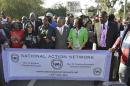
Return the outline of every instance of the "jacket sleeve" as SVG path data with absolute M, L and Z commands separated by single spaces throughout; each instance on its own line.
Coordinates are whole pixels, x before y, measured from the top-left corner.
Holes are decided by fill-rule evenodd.
M 68 40 L 70 42 L 72 42 L 72 30 L 74 29 L 71 29 L 69 33 Z
M 82 47 L 85 45 L 88 40 L 88 31 L 85 27 L 84 30 L 84 41 Z
M 111 47 L 114 48 L 116 49 L 120 47 L 121 41 L 121 37 L 118 37 L 113 46 Z

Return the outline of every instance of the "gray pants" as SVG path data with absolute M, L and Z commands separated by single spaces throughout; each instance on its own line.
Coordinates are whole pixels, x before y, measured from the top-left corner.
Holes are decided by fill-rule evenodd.
M 121 63 L 120 62 L 119 73 L 119 82 L 123 83 L 127 83 L 128 81 L 128 75 L 129 75 L 127 71 L 128 69 L 128 68 L 125 64 Z
M 0 55 L 0 86 L 5 86 L 4 76 L 3 73 L 4 75 L 3 70 L 3 66 L 1 52 Z

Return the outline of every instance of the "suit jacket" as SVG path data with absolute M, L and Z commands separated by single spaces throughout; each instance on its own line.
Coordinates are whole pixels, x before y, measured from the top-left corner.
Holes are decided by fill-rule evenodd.
M 119 38 L 120 32 L 119 34 L 118 26 L 116 22 L 108 21 L 108 25 L 106 37 L 106 49 L 108 49 L 112 47 L 115 42 L 117 38 L 118 36 Z M 99 47 L 100 47 L 101 33 L 101 22 L 99 22 L 96 26 L 95 24 L 95 29 L 97 37 L 97 42 Z
M 97 23 L 95 23 L 95 31 L 96 35 L 97 39 L 96 37 L 97 43 L 98 48 L 100 45 L 100 38 L 101 32 L 100 34 L 101 30 L 101 23 L 99 22 Z
M 56 49 L 67 49 L 67 43 L 68 33 L 68 29 L 69 31 L 68 27 L 64 26 L 62 35 L 59 30 L 56 28 L 55 32 L 56 30 Z
M 107 29 L 106 40 L 106 48 L 108 49 L 112 47 L 115 42 L 117 38 L 118 36 L 119 38 L 120 32 L 119 34 L 118 26 L 116 22 L 108 21 L 108 29 L 107 27 L 108 31 Z
M 74 49 L 75 49 L 77 45 L 77 42 L 79 42 L 81 48 L 82 47 L 88 42 L 88 30 L 86 28 L 82 27 L 81 27 L 79 31 L 78 37 L 78 39 L 76 34 L 77 32 L 76 28 L 72 28 L 70 31 L 68 38 L 68 41 L 72 43 L 73 50 Z
M 33 24 L 35 35 L 38 35 L 38 30 L 39 26 L 43 25 L 42 24 L 42 21 L 40 19 L 35 21 L 35 27 Z M 32 22 L 31 22 L 32 24 L 34 23 Z

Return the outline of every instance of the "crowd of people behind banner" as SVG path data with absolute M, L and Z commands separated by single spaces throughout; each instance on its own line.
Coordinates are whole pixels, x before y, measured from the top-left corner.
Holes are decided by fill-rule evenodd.
M 82 15 L 78 17 L 75 17 L 71 14 L 67 14 L 66 17 L 56 16 L 49 12 L 42 18 L 37 18 L 34 12 L 30 13 L 29 17 L 23 16 L 21 19 L 17 20 L 12 20 L 6 16 L 3 12 L 1 13 L 0 26 L 0 44 L 4 44 L 6 47 L 15 48 L 29 48 L 50 49 L 65 49 L 80 50 L 84 49 L 87 50 L 91 50 L 95 42 L 97 46 L 97 50 L 110 50 L 113 52 L 118 51 L 116 50 L 120 51 L 119 54 L 121 60 L 119 68 L 119 81 L 127 83 L 128 81 L 128 76 L 130 71 L 128 71 L 130 66 L 129 57 L 130 59 L 130 50 L 129 52 L 130 46 L 130 28 L 129 21 L 123 21 L 122 18 L 123 17 L 117 18 L 112 14 L 108 15 L 107 12 L 103 11 L 100 16 L 89 17 L 89 16 Z M 112 72 L 111 77 L 113 78 L 114 74 Z M 118 76 L 117 71 L 115 74 L 117 74 L 116 79 Z

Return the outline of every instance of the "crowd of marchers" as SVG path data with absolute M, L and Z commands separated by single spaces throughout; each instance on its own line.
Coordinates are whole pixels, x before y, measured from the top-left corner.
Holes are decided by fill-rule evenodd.
M 23 16 L 22 18 L 15 20 L 17 19 L 11 19 L 10 17 L 6 16 L 3 12 L 1 13 L 0 22 L 0 44 L 5 46 L 9 48 L 25 48 L 52 49 L 62 49 L 83 50 L 92 50 L 93 47 L 96 47 L 97 50 L 109 50 L 113 52 L 118 51 L 119 53 L 118 57 L 119 56 L 118 60 L 120 60 L 120 64 L 118 64 L 116 72 L 115 71 L 110 74 L 110 80 L 114 80 L 115 79 L 120 81 L 121 82 L 127 83 L 128 81 L 129 70 L 130 64 L 130 24 L 129 26 L 130 17 L 128 16 L 127 20 L 123 20 L 122 17 L 118 18 L 116 18 L 114 14 L 109 14 L 105 11 L 104 11 L 99 15 L 91 17 L 84 15 L 83 15 L 76 17 L 72 14 L 68 14 L 64 17 L 51 14 L 53 13 L 48 12 L 43 16 L 45 17 L 37 17 L 35 13 L 31 12 L 28 16 Z M 96 44 L 96 46 L 92 45 Z

